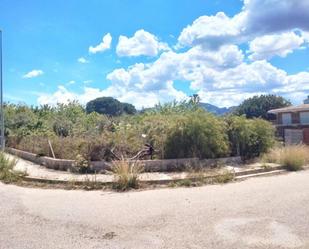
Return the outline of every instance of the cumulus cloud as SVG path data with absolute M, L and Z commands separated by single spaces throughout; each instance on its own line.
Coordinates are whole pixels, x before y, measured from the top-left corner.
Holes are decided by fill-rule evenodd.
M 254 92 L 259 91 L 262 89 L 267 90 L 275 86 L 282 85 L 284 82 L 287 75 L 285 71 L 279 69 L 273 66 L 269 63 L 265 61 L 257 61 L 250 64 L 243 63 L 236 67 L 221 71 L 213 71 L 210 77 L 209 70 L 201 73 L 205 76 L 203 80 L 200 85 L 194 87 L 201 89 L 221 90 L 224 92 L 229 89 L 236 89 L 244 91 L 250 91 Z
M 309 93 L 309 72 L 303 72 L 293 75 L 289 75 L 283 70 L 277 68 L 265 61 L 257 61 L 250 64 L 243 64 L 235 68 L 219 72 L 209 81 L 205 81 L 200 85 L 196 87 L 197 92 L 200 96 L 202 101 L 215 104 L 222 107 L 225 106 L 230 106 L 237 105 L 245 99 L 255 95 L 266 94 L 277 94 L 292 100 L 292 102 L 301 102 Z
M 98 97 L 105 96 L 112 93 L 108 92 L 110 91 L 104 90 L 106 91 L 95 88 L 84 87 L 84 92 L 80 94 L 68 90 L 65 86 L 61 85 L 59 85 L 57 90 L 53 93 L 52 94 L 46 93 L 39 93 L 39 96 L 37 101 L 39 105 L 43 105 L 47 104 L 53 106 L 58 105 L 56 104 L 61 103 L 66 104 L 74 100 L 78 100 L 81 104 L 85 104 L 89 101 Z
M 188 46 L 201 45 L 206 46 L 210 48 L 217 48 L 222 45 L 227 43 L 231 43 L 238 37 L 240 37 L 242 29 L 242 15 L 238 15 L 232 18 L 228 17 L 225 13 L 219 12 L 214 16 L 202 16 L 195 20 L 192 25 L 190 25 L 183 29 L 178 39 L 179 45 L 182 46 Z
M 103 90 L 97 88 L 85 87 L 83 93 L 78 93 L 70 91 L 63 86 L 58 86 L 58 90 L 51 94 L 44 93 L 40 93 L 37 101 L 39 105 L 43 105 L 47 104 L 53 106 L 58 105 L 56 104 L 60 103 L 66 104 L 74 100 L 78 100 L 81 104 L 85 104 L 91 100 L 99 97 L 106 96 L 111 96 L 123 102 L 132 103 L 139 109 L 141 109 L 144 107 L 152 107 L 160 102 L 172 101 L 176 99 L 182 100 L 188 97 L 182 92 L 177 90 L 173 87 L 172 82 L 167 84 L 166 89 L 160 89 L 156 91 L 147 92 L 131 90 L 122 88 L 116 85 L 113 85 Z
M 70 91 L 61 85 L 54 94 L 44 94 L 40 96 L 38 100 L 39 104 L 49 104 L 54 105 L 59 102 L 66 103 L 71 100 L 77 100 L 84 104 L 90 100 L 102 96 L 112 96 L 122 101 L 132 103 L 138 108 L 153 106 L 159 102 L 163 102 L 186 99 L 187 95 L 174 87 L 174 82 L 178 80 L 183 82 L 183 84 L 190 84 L 192 90 L 199 94 L 203 102 L 208 102 L 220 106 L 230 106 L 238 104 L 246 98 L 258 94 L 272 93 L 279 94 L 289 98 L 295 96 L 303 96 L 309 93 L 309 72 L 304 72 L 293 75 L 289 75 L 284 71 L 272 65 L 268 62 L 264 60 L 256 61 L 250 63 L 242 61 L 243 55 L 235 45 L 221 47 L 219 51 L 210 51 L 206 50 L 201 47 L 195 47 L 183 53 L 165 52 L 153 63 L 149 64 L 138 63 L 127 68 L 120 68 L 116 69 L 107 75 L 107 79 L 112 83 L 109 87 L 103 90 L 96 88 L 85 87 L 83 93 L 79 94 Z
M 239 95 L 239 90 L 235 89 L 228 89 L 230 90 L 225 90 L 223 95 L 222 91 L 205 91 L 201 90 L 197 92 L 202 101 L 209 103 L 215 104 L 219 107 L 228 107 L 235 106 L 243 101 L 248 98 L 252 97 L 256 95 L 267 94 L 267 92 L 261 92 L 263 91 L 255 92 L 243 92 Z
M 139 56 L 143 55 L 148 56 L 157 56 L 160 51 L 169 50 L 168 44 L 160 42 L 158 38 L 154 35 L 142 29 L 137 31 L 136 32 L 133 37 L 120 36 L 116 50 L 118 56 Z
M 216 49 L 222 45 L 234 43 L 241 43 L 255 38 L 255 37 L 299 29 L 305 31 L 309 31 L 309 16 L 308 12 L 309 6 L 309 0 L 245 0 L 242 11 L 233 17 L 228 17 L 224 12 L 219 12 L 213 16 L 202 16 L 197 19 L 190 25 L 183 29 L 178 39 L 179 46 L 190 46 L 201 45 L 206 46 L 211 49 Z
M 291 83 L 293 78 L 295 87 L 294 91 L 289 92 L 292 94 L 298 89 L 307 89 L 301 88 L 301 84 L 305 84 L 303 79 L 294 75 L 288 75 L 285 71 L 278 68 L 263 60 L 247 63 L 243 61 L 243 55 L 235 45 L 222 46 L 218 51 L 210 51 L 200 47 L 195 47 L 183 53 L 165 52 L 153 64 L 136 64 L 125 69 L 123 68 L 117 69 L 106 76 L 111 81 L 113 86 L 116 86 L 128 93 L 136 92 L 134 96 L 152 93 L 166 92 L 168 88 L 177 91 L 172 96 L 184 97 L 184 93 L 178 91 L 173 87 L 172 82 L 179 80 L 185 83 L 186 82 L 190 83 L 191 88 L 200 94 L 203 101 L 212 103 L 221 106 L 225 105 L 230 106 L 240 103 L 243 99 L 261 93 L 270 93 L 277 89 L 282 89 Z M 134 104 L 134 98 L 130 100 Z
M 301 32 L 301 34 L 304 39 L 308 44 L 309 42 L 309 32 Z
M 75 99 L 77 99 L 75 94 L 70 92 L 63 86 L 58 86 L 58 90 L 55 93 L 51 94 L 40 94 L 40 95 L 37 100 L 39 105 L 43 105 L 47 104 L 51 105 L 55 105 L 58 103 L 62 103 L 66 104 Z
M 254 40 L 250 42 L 249 47 L 249 52 L 252 53 L 249 57 L 252 60 L 258 60 L 269 59 L 276 55 L 282 57 L 286 57 L 290 53 L 292 53 L 294 49 L 298 49 L 304 43 L 304 39 L 300 36 L 297 35 L 293 32 L 288 32 L 280 34 L 267 35 L 255 38 Z
M 172 51 L 154 35 L 144 30 L 138 30 L 133 37 L 120 36 L 116 51 L 119 56 L 157 56 L 152 63 L 137 63 L 127 67 L 115 69 L 107 74 L 106 78 L 111 84 L 105 89 L 85 87 L 82 93 L 72 92 L 60 85 L 58 90 L 52 94 L 41 94 L 38 100 L 39 103 L 55 104 L 59 102 L 64 103 L 69 100 L 78 100 L 83 103 L 100 96 L 112 96 L 122 101 L 134 104 L 137 108 L 153 106 L 159 102 L 171 101 L 175 99 L 180 100 L 187 98 L 186 94 L 175 87 L 174 82 L 188 84 L 193 91 L 199 94 L 203 102 L 208 102 L 220 106 L 229 106 L 236 105 L 245 99 L 254 95 L 272 93 L 281 95 L 299 103 L 309 92 L 309 72 L 301 72 L 294 74 L 289 74 L 285 71 L 272 65 L 268 60 L 275 56 L 285 57 L 294 50 L 301 48 L 309 42 L 309 16 L 307 12 L 309 8 L 307 0 L 244 0 L 244 5 L 240 13 L 232 17 L 220 12 L 212 16 L 201 16 L 183 30 L 178 38 L 178 47 L 182 46 L 182 50 Z M 244 55 L 238 44 L 249 43 L 248 53 L 250 61 Z M 102 51 L 99 44 L 93 51 Z M 103 39 L 103 44 L 109 43 Z
M 93 54 L 100 52 L 103 52 L 109 49 L 110 49 L 112 40 L 112 37 L 110 33 L 108 33 L 102 38 L 102 42 L 96 46 L 90 46 L 89 48 L 89 52 Z
M 43 74 L 44 72 L 41 70 L 35 70 L 37 69 L 33 70 L 29 72 L 24 75 L 23 74 L 23 78 L 32 78 L 37 77 Z
M 78 58 L 77 62 L 78 60 L 78 62 L 83 64 L 88 63 L 90 62 L 86 59 L 87 58 L 81 57 L 79 58 Z
M 244 24 L 247 32 L 264 34 L 269 33 L 280 32 L 294 29 L 298 28 L 304 30 L 309 31 L 309 16 L 308 12 L 309 8 L 309 0 L 245 0 L 244 5 L 243 11 L 246 15 L 246 19 Z
M 126 69 L 123 68 L 117 69 L 107 75 L 107 79 L 111 81 L 112 83 L 123 87 L 143 90 L 144 91 L 149 91 L 167 88 L 167 82 L 178 80 L 192 81 L 196 81 L 202 78 L 202 73 L 203 69 L 212 69 L 213 71 L 226 69 L 234 67 L 242 63 L 243 55 L 236 45 L 232 45 L 222 47 L 219 51 L 210 51 L 206 50 L 201 47 L 195 47 L 183 53 L 176 53 L 171 51 L 162 53 L 160 57 L 152 64 L 148 64 L 138 63 Z M 211 77 L 208 74 L 207 77 Z

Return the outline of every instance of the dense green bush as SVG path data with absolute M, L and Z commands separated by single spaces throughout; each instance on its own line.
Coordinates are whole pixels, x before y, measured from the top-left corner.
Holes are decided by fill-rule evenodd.
M 225 119 L 228 125 L 228 134 L 232 155 L 239 155 L 246 159 L 256 157 L 263 153 L 266 153 L 274 144 L 274 129 L 272 125 L 267 121 L 260 119 L 253 119 L 251 120 L 247 119 L 243 116 L 231 116 Z
M 201 110 L 191 112 L 187 113 L 176 120 L 170 132 L 167 137 L 165 144 L 165 158 L 185 158 L 189 157 L 212 158 L 228 155 L 228 140 L 226 134 L 226 126 L 222 119 L 217 118 L 211 114 Z
M 244 117 L 232 116 L 227 118 L 217 117 L 199 108 L 194 101 L 178 103 L 174 102 L 156 107 L 134 115 L 124 115 L 113 117 L 100 114 L 96 112 L 87 113 L 84 107 L 75 102 L 64 105 L 60 104 L 54 107 L 45 106 L 39 107 L 32 107 L 9 104 L 5 105 L 5 130 L 8 146 L 32 152 L 40 156 L 53 156 L 47 140 L 51 142 L 56 158 L 75 159 L 81 156 L 87 160 L 114 160 L 115 156 L 133 157 L 143 148 L 145 143 L 151 144 L 155 149 L 154 158 L 175 158 L 188 157 L 211 158 L 229 155 L 240 155 L 246 158 L 257 156 L 267 151 L 273 145 L 273 129 L 269 123 L 260 119 L 249 120 Z

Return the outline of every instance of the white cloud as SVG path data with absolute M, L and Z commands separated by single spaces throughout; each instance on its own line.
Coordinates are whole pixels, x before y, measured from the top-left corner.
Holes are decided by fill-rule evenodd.
M 79 58 L 78 58 L 77 62 L 78 60 L 78 62 L 83 64 L 88 63 L 89 63 L 89 60 L 85 59 L 87 58 L 81 57 Z
M 185 99 L 187 96 L 183 93 L 174 89 L 171 82 L 167 84 L 167 88 L 152 92 L 136 92 L 138 91 L 124 89 L 115 85 L 116 86 L 111 86 L 103 90 L 96 88 L 85 87 L 84 92 L 80 94 L 70 91 L 63 86 L 58 86 L 58 90 L 51 94 L 44 93 L 40 93 L 37 101 L 39 105 L 44 105 L 46 104 L 54 106 L 60 103 L 66 104 L 74 100 L 78 100 L 81 104 L 85 104 L 91 100 L 99 97 L 106 96 L 111 96 L 123 102 L 133 103 L 138 109 L 145 107 L 152 107 L 160 102 L 173 101 L 174 99 L 181 100 Z
M 276 55 L 282 57 L 286 57 L 290 53 L 292 53 L 294 49 L 298 49 L 304 43 L 304 39 L 293 32 L 287 32 L 285 33 L 279 34 L 267 35 L 255 38 L 254 40 L 250 42 L 249 47 L 249 52 L 252 53 L 249 57 L 252 60 L 258 60 L 269 59 Z
M 309 17 L 308 13 L 309 7 L 309 0 L 245 0 L 245 2 L 243 10 L 246 14 L 246 18 L 245 23 L 246 32 L 259 34 L 265 34 L 277 32 L 281 32 L 291 30 L 298 28 L 309 32 Z
M 239 90 L 235 90 L 231 89 L 229 90 L 225 90 L 223 95 L 222 91 L 204 91 L 202 90 L 198 92 L 200 98 L 202 102 L 210 103 L 215 105 L 219 107 L 226 107 L 235 106 L 237 105 L 246 99 L 252 97 L 256 95 L 267 94 L 267 92 L 243 92 L 240 94 Z
M 43 105 L 47 104 L 51 105 L 55 105 L 58 103 L 62 103 L 66 104 L 73 100 L 77 99 L 77 95 L 68 91 L 64 86 L 58 86 L 58 90 L 55 93 L 51 94 L 45 94 L 40 93 L 40 95 L 37 100 L 39 105 Z
M 160 42 L 158 38 L 154 35 L 142 29 L 137 31 L 136 32 L 133 37 L 129 38 L 125 36 L 120 36 L 116 50 L 118 56 L 139 56 L 143 55 L 148 56 L 157 56 L 160 51 L 169 50 L 169 48 L 167 44 Z
M 207 69 L 215 71 L 216 70 L 222 70 L 234 67 L 242 63 L 243 55 L 241 51 L 234 45 L 229 46 L 224 46 L 217 51 L 210 51 L 206 50 L 201 47 L 195 47 L 183 53 L 176 53 L 171 51 L 165 52 L 152 64 L 147 64 L 139 63 L 132 66 L 127 69 L 122 68 L 114 70 L 114 71 L 107 75 L 107 79 L 111 81 L 115 85 L 130 89 L 138 89 L 144 91 L 150 91 L 162 89 L 167 89 L 167 82 L 176 80 L 191 81 L 205 80 L 203 77 L 202 72 Z
M 183 53 L 165 52 L 153 64 L 136 64 L 126 69 L 122 68 L 117 69 L 107 75 L 107 79 L 111 81 L 111 85 L 107 88 L 102 90 L 95 88 L 85 87 L 84 92 L 80 94 L 71 92 L 61 85 L 54 94 L 41 94 L 38 100 L 38 104 L 49 104 L 54 105 L 59 102 L 66 103 L 70 100 L 77 100 L 84 104 L 90 100 L 102 96 L 112 96 L 122 101 L 132 103 L 138 108 L 153 106 L 159 102 L 167 102 L 175 99 L 180 100 L 186 99 L 187 95 L 182 91 L 175 89 L 173 82 L 178 80 L 186 84 L 190 83 L 192 88 L 200 95 L 203 102 L 208 102 L 220 106 L 228 106 L 237 105 L 246 98 L 259 94 L 273 93 L 282 95 L 292 99 L 296 96 L 304 96 L 309 93 L 309 72 L 304 72 L 293 75 L 288 75 L 285 71 L 275 67 L 265 60 L 246 63 L 242 61 L 243 55 L 238 52 L 238 47 L 233 46 L 225 46 L 216 51 L 211 52 L 199 47 L 195 47 Z
M 172 96 L 180 98 L 185 96 L 183 92 L 178 91 L 173 87 L 172 82 L 179 80 L 186 84 L 190 83 L 192 89 L 201 94 L 203 100 L 220 106 L 229 105 L 235 105 L 241 102 L 245 98 L 258 94 L 265 93 L 271 93 L 275 89 L 283 89 L 286 85 L 291 84 L 291 80 L 296 75 L 288 75 L 285 71 L 275 67 L 265 60 L 248 63 L 243 62 L 243 55 L 235 45 L 222 46 L 218 51 L 209 51 L 200 47 L 195 47 L 183 53 L 165 52 L 153 64 L 136 64 L 126 69 L 122 68 L 113 71 L 106 77 L 111 81 L 114 88 L 118 88 L 130 94 L 135 93 L 133 98 L 129 100 L 134 104 L 139 95 L 149 96 L 149 93 L 158 95 L 168 89 L 174 89 L 176 92 Z M 303 82 L 301 77 L 296 77 L 294 85 L 302 89 L 299 84 Z M 163 93 L 162 98 L 166 98 L 165 102 L 172 97 L 167 97 Z M 288 94 L 292 94 L 297 90 L 295 89 Z
M 70 80 L 67 84 L 68 85 L 72 85 L 76 83 L 74 80 Z
M 195 85 L 195 89 L 200 89 L 221 90 L 225 93 L 225 90 L 233 89 L 237 89 L 240 91 L 250 91 L 254 92 L 256 91 L 267 90 L 271 87 L 283 84 L 287 75 L 285 71 L 279 69 L 273 66 L 269 63 L 265 61 L 257 61 L 250 64 L 243 63 L 236 67 L 221 71 L 217 71 L 209 69 L 202 69 L 201 72 L 204 77 L 203 78 L 199 85 Z
M 220 106 L 226 106 L 237 105 L 246 98 L 259 94 L 276 93 L 299 103 L 309 92 L 309 72 L 301 72 L 291 75 L 266 61 L 274 56 L 284 57 L 296 49 L 302 48 L 304 42 L 309 42 L 309 16 L 307 12 L 309 5 L 308 0 L 244 0 L 244 6 L 241 12 L 231 18 L 221 12 L 213 16 L 202 16 L 183 29 L 178 39 L 178 47 L 182 46 L 181 52 L 172 51 L 154 35 L 144 30 L 139 30 L 131 37 L 120 36 L 116 51 L 119 56 L 159 56 L 151 63 L 137 63 L 126 68 L 118 68 L 109 73 L 106 77 L 112 84 L 103 90 L 97 88 L 85 87 L 83 93 L 72 92 L 62 86 L 52 94 L 41 94 L 37 102 L 53 104 L 70 100 L 78 100 L 83 104 L 92 99 L 102 96 L 112 96 L 122 101 L 134 104 L 137 108 L 153 106 L 159 102 L 167 102 L 175 99 L 179 100 L 187 98 L 184 92 L 176 89 L 174 83 L 190 84 L 190 88 L 199 94 L 203 102 L 208 102 Z M 237 45 L 249 42 L 249 56 L 251 60 L 244 59 L 244 55 Z M 95 52 L 99 52 L 101 44 L 93 49 Z
M 23 78 L 32 78 L 37 77 L 43 74 L 44 72 L 41 70 L 33 70 L 29 72 L 24 75 L 23 74 Z
M 106 51 L 106 50 L 110 49 L 112 40 L 112 37 L 110 33 L 108 33 L 102 38 L 102 42 L 98 45 L 93 47 L 94 46 L 90 46 L 89 48 L 89 52 L 93 54 L 100 52 Z
M 309 5 L 309 0 L 244 0 L 244 5 L 242 11 L 233 17 L 228 17 L 224 12 L 219 12 L 213 16 L 202 16 L 197 19 L 190 25 L 183 29 L 178 39 L 178 46 L 191 46 L 200 45 L 205 46 L 211 49 L 215 49 L 225 44 L 242 43 L 246 41 L 251 40 L 259 36 L 268 35 L 290 31 L 297 29 L 305 31 L 309 31 L 309 17 L 308 13 Z
M 233 18 L 229 18 L 226 14 L 222 12 L 218 12 L 215 16 L 202 16 L 195 20 L 192 25 L 190 25 L 183 29 L 178 39 L 179 45 L 182 46 L 188 46 L 201 45 L 206 46 L 210 48 L 217 48 L 223 44 L 230 43 L 234 40 L 241 35 L 242 27 L 242 15 L 238 15 Z
M 308 44 L 309 42 L 309 32 L 301 32 L 301 34 L 304 39 Z
M 202 101 L 214 104 L 221 107 L 237 105 L 245 99 L 253 96 L 263 94 L 277 94 L 292 100 L 292 102 L 299 104 L 309 93 L 309 72 L 303 72 L 293 75 L 289 75 L 284 71 L 277 68 L 265 61 L 257 61 L 250 64 L 243 64 L 235 68 L 226 70 L 222 72 L 216 72 L 215 76 L 211 80 L 205 81 L 200 85 L 195 88 L 200 96 Z

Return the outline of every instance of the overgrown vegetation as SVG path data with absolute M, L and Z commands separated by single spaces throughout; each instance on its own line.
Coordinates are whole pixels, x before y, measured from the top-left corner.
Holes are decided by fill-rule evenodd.
M 249 120 L 241 116 L 218 117 L 199 108 L 197 98 L 193 98 L 191 101 L 177 102 L 157 106 L 148 110 L 144 110 L 134 115 L 108 116 L 94 112 L 88 113 L 83 106 L 76 102 L 72 102 L 66 105 L 60 104 L 54 107 L 47 106 L 35 107 L 30 107 L 23 105 L 5 104 L 5 131 L 8 146 L 34 153 L 40 156 L 52 156 L 48 140 L 52 145 L 56 158 L 76 160 L 80 171 L 87 171 L 89 161 L 103 160 L 112 161 L 121 155 L 132 157 L 138 153 L 143 147 L 146 142 L 155 148 L 155 159 L 188 157 L 211 158 L 233 155 L 240 155 L 246 158 L 254 157 L 266 152 L 272 146 L 274 139 L 273 129 L 268 122 L 260 119 Z
M 16 165 L 17 161 L 16 159 L 11 159 L 2 152 L 0 152 L 0 180 L 4 182 L 5 183 L 10 183 L 19 181 L 23 173 L 16 171 L 14 171 L 14 166 Z
M 174 125 L 166 138 L 164 157 L 167 158 L 187 158 L 191 157 L 206 158 L 213 158 L 228 155 L 229 151 L 228 140 L 226 133 L 226 126 L 224 120 L 218 118 L 211 114 L 201 110 L 199 110 L 189 113 L 185 113 L 177 119 Z
M 139 180 L 138 178 L 139 174 L 143 172 L 143 165 L 138 161 L 128 161 L 123 158 L 121 160 L 113 161 L 112 172 L 114 174 L 115 178 L 115 183 L 113 184 L 113 188 L 118 190 L 120 191 L 124 191 L 130 189 L 134 189 L 139 187 Z
M 77 155 L 76 159 L 75 160 L 75 165 L 74 165 L 72 170 L 74 171 L 72 172 L 85 173 L 90 173 L 91 171 L 89 163 L 89 161 L 85 159 L 82 155 Z
M 273 146 L 275 142 L 274 137 L 274 129 L 272 125 L 268 122 L 262 119 L 247 119 L 243 116 L 231 116 L 226 119 L 228 126 L 228 134 L 230 143 L 231 153 L 233 155 L 239 155 L 246 159 L 257 157 L 266 152 Z
M 309 147 L 304 145 L 289 145 L 291 146 L 282 147 L 278 147 L 273 149 L 262 158 L 267 162 L 280 164 L 288 169 L 288 170 L 293 171 L 297 171 L 303 169 L 303 165 L 309 164 Z

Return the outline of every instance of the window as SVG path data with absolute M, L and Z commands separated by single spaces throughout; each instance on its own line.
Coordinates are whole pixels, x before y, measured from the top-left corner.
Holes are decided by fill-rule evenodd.
M 282 116 L 282 124 L 287 125 L 291 124 L 292 122 L 291 114 L 289 113 L 283 113 Z
M 300 112 L 300 123 L 303 124 L 309 124 L 309 112 Z

